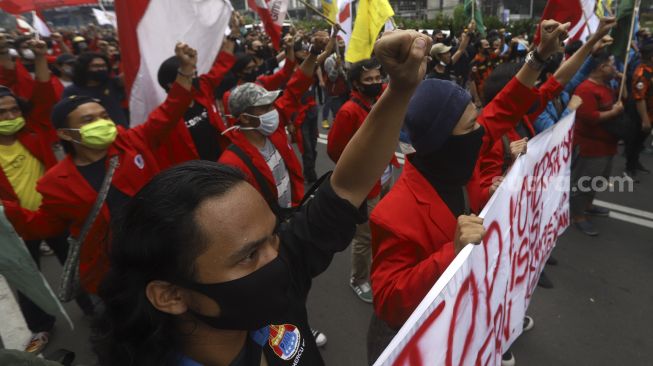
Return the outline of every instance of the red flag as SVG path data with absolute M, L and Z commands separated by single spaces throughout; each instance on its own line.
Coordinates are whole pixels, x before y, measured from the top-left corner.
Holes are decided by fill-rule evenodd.
M 0 3 L 0 9 L 12 14 L 19 14 L 35 10 L 41 10 L 67 6 L 74 6 L 90 4 L 97 4 L 97 0 L 2 0 Z
M 598 26 L 599 20 L 595 13 L 596 0 L 548 0 L 542 16 L 542 20 L 555 20 L 561 23 L 571 22 L 568 41 L 580 40 L 585 41 L 586 36 L 594 32 Z M 540 38 L 539 24 L 534 39 L 535 44 L 539 44 Z
M 262 20 L 266 32 L 270 37 L 274 47 L 278 49 L 280 45 L 282 26 L 286 16 L 288 4 L 288 0 L 248 0 L 248 5 L 250 9 L 254 9 Z
M 230 2 L 226 0 L 195 0 L 191 2 L 175 0 L 116 0 L 115 5 L 120 41 L 122 66 L 124 71 L 125 87 L 129 95 L 131 125 L 137 125 L 145 121 L 149 113 L 165 100 L 166 92 L 158 85 L 157 73 L 162 62 L 174 55 L 174 47 L 177 42 L 187 43 L 198 51 L 198 61 L 197 65 L 199 74 L 207 73 L 213 64 L 220 48 L 232 11 Z

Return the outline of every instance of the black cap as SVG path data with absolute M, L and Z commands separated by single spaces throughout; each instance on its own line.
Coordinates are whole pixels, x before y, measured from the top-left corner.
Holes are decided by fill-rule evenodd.
M 91 103 L 96 103 L 101 104 L 99 100 L 91 97 L 85 96 L 70 96 L 63 99 L 59 102 L 53 107 L 52 115 L 51 119 L 53 124 L 56 129 L 65 128 L 67 127 L 66 122 L 68 115 L 80 106 L 84 104 Z
M 62 54 L 56 58 L 56 63 L 62 65 L 67 63 L 74 62 L 76 61 L 76 57 L 70 54 Z
M 172 56 L 163 62 L 160 67 L 158 71 L 158 82 L 161 87 L 167 91 L 169 90 L 169 85 L 174 83 L 177 77 L 179 66 L 180 68 L 180 62 L 177 56 Z

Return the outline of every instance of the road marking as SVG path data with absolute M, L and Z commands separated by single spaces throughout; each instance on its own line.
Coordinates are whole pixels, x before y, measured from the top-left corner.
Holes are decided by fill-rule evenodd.
M 632 208 L 625 206 L 620 205 L 595 199 L 593 202 L 595 205 L 607 208 L 613 210 L 632 215 L 641 217 L 649 220 L 653 220 L 653 213 L 646 211 Z
M 400 165 L 404 165 L 405 161 L 405 155 L 399 152 L 396 152 L 395 155 Z M 325 134 L 320 133 L 317 141 L 322 144 L 326 145 L 328 140 L 328 136 Z
M 644 219 L 637 217 L 624 214 L 617 212 L 610 212 L 609 217 L 612 218 L 622 221 L 642 226 L 647 227 L 653 229 L 653 221 Z

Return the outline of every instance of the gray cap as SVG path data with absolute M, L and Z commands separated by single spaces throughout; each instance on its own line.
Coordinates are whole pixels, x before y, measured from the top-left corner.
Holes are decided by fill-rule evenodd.
M 281 92 L 280 90 L 272 91 L 268 91 L 261 86 L 254 83 L 245 83 L 238 86 L 231 91 L 228 102 L 230 114 L 234 116 L 238 116 L 250 107 L 262 106 L 272 104 L 277 99 Z

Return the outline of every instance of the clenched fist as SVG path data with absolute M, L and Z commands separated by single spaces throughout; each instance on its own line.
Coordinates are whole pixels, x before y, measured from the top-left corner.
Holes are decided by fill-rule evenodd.
M 188 45 L 184 43 L 177 43 L 175 47 L 175 54 L 178 58 L 180 62 L 180 71 L 186 74 L 190 74 L 194 73 L 196 69 L 197 59 L 197 51 Z
M 468 243 L 476 244 L 480 244 L 485 234 L 485 230 L 483 226 L 483 219 L 473 214 L 469 216 L 464 215 L 458 216 L 456 231 L 454 239 L 454 248 L 456 256 Z
M 390 82 L 389 87 L 398 91 L 412 93 L 414 90 L 423 79 L 427 68 L 428 56 L 431 46 L 432 41 L 430 37 L 421 33 L 414 31 L 406 31 L 401 30 L 397 31 L 387 32 L 376 42 L 374 49 L 374 54 L 390 77 Z

